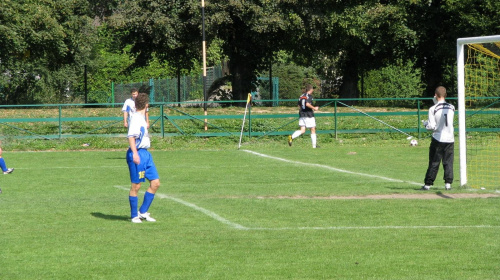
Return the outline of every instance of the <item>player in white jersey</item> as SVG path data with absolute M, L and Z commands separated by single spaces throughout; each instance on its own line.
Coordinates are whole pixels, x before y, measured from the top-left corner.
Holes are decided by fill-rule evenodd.
M 148 149 L 150 146 L 150 141 L 147 124 L 145 117 L 147 107 L 149 100 L 147 93 L 139 93 L 135 100 L 136 113 L 132 114 L 128 131 L 129 148 L 126 155 L 126 158 L 129 169 L 131 184 L 131 188 L 129 194 L 129 200 L 131 211 L 131 219 L 133 223 L 141 223 L 143 219 L 152 222 L 157 221 L 148 214 L 149 208 L 160 185 L 159 176 L 151 155 Z M 149 187 L 145 193 L 143 202 L 138 212 L 138 195 L 141 185 L 147 178 L 150 183 Z
M 454 143 L 454 129 L 453 124 L 455 107 L 445 101 L 447 95 L 446 88 L 440 86 L 436 88 L 434 99 L 436 104 L 429 109 L 428 116 L 428 120 L 423 122 L 426 129 L 433 132 L 429 152 L 429 159 L 427 171 L 424 179 L 425 185 L 421 188 L 428 191 L 433 184 L 438 172 L 441 161 L 442 161 L 444 172 L 445 189 L 450 191 L 453 180 Z
M 122 108 L 123 116 L 124 127 L 128 128 L 132 114 L 136 112 L 135 100 L 139 93 L 138 89 L 136 88 L 132 88 L 131 91 L 131 98 L 125 100 L 124 104 Z M 149 127 L 149 118 L 148 109 L 146 109 L 145 117 L 147 124 L 148 129 Z

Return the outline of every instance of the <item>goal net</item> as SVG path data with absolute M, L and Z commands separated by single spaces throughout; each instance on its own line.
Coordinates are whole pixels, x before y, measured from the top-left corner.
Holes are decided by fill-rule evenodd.
M 457 40 L 457 60 L 459 128 L 460 180 L 460 185 L 483 189 L 500 189 L 500 183 L 500 64 L 500 35 L 482 37 L 462 38 Z

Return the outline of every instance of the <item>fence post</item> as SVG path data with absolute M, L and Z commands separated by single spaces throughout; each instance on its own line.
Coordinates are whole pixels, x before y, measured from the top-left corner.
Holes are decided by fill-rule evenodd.
M 114 86 L 114 81 L 112 81 L 111 84 L 111 96 L 113 105 L 113 109 L 115 106 L 114 104 L 115 102 Z
M 334 123 L 335 139 L 337 139 L 337 101 L 335 101 L 334 104 Z
M 279 106 L 279 78 L 277 77 L 273 77 L 271 83 L 270 87 L 271 85 L 273 88 L 273 105 L 275 106 Z
M 62 137 L 62 105 L 57 106 L 59 107 L 59 139 L 63 138 Z
M 418 112 L 417 123 L 418 138 L 419 140 L 421 136 L 421 132 L 420 121 L 421 123 L 420 114 L 420 99 L 418 99 L 417 102 L 417 114 Z
M 150 102 L 153 103 L 155 102 L 155 92 L 154 81 L 151 77 L 149 80 L 150 91 L 149 96 L 150 94 Z
M 160 106 L 161 112 L 161 126 L 162 134 L 162 138 L 164 138 L 165 131 L 164 130 L 164 106 L 163 102 Z

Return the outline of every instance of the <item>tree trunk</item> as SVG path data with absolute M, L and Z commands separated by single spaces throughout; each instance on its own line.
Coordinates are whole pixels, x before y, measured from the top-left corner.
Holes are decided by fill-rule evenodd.
M 232 77 L 232 90 L 233 100 L 246 100 L 247 94 L 251 92 L 253 86 L 252 85 L 253 79 L 255 78 L 252 74 L 252 70 L 248 68 L 246 64 L 244 58 L 239 56 L 233 56 L 229 62 L 229 66 Z M 241 102 L 240 106 L 245 106 L 245 104 Z
M 359 98 L 359 93 L 357 85 L 359 79 L 357 63 L 354 61 L 347 61 L 345 65 L 343 73 L 344 73 L 343 78 L 342 84 L 340 88 L 340 98 Z M 354 104 L 354 101 L 346 101 L 345 104 Z

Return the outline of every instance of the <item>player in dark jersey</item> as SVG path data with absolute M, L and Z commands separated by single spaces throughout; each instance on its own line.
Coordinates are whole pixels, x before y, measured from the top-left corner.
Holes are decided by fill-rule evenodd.
M 450 191 L 453 178 L 454 142 L 454 126 L 453 128 L 454 113 L 455 109 L 453 105 L 446 102 L 446 88 L 441 86 L 436 88 L 435 95 L 436 104 L 429 109 L 428 120 L 423 122 L 426 129 L 433 132 L 429 152 L 428 168 L 424 179 L 425 185 L 421 188 L 428 191 L 433 184 L 438 172 L 441 160 L 443 164 L 444 172 L 445 189 Z
M 314 89 L 312 85 L 307 85 L 306 92 L 301 95 L 298 101 L 299 113 L 299 125 L 300 129 L 296 131 L 291 135 L 288 136 L 288 145 L 292 146 L 293 139 L 298 137 L 305 133 L 306 128 L 310 129 L 311 133 L 312 148 L 317 148 L 316 127 L 314 112 L 320 109 L 317 105 L 316 107 L 312 105 L 313 100 L 313 96 L 312 96 Z

